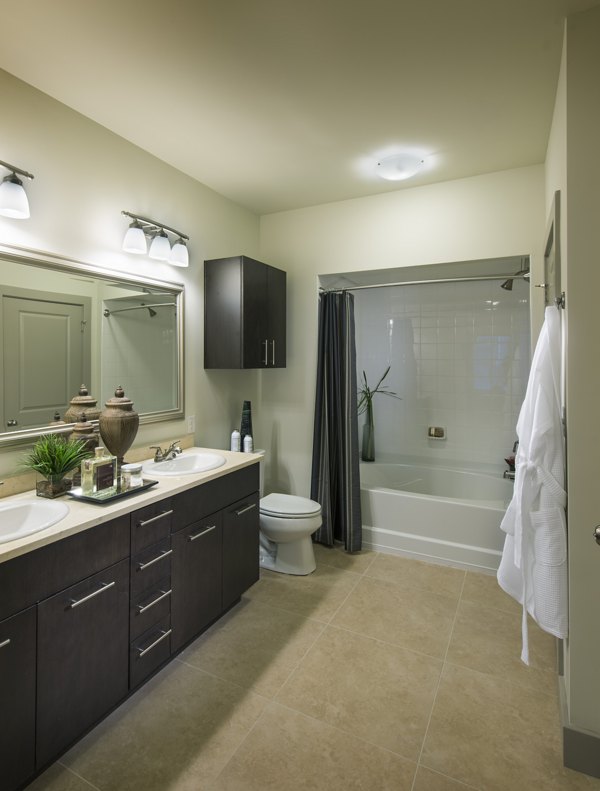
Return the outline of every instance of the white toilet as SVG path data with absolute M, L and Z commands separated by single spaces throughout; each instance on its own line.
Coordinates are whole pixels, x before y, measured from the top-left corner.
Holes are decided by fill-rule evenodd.
M 316 565 L 311 536 L 322 524 L 320 503 L 307 498 L 279 493 L 272 493 L 263 497 L 263 464 L 261 460 L 260 501 L 260 545 L 259 554 L 261 567 L 277 572 L 295 575 L 307 575 L 315 570 Z

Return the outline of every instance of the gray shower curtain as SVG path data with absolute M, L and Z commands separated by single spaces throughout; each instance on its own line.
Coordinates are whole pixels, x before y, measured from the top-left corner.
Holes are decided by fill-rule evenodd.
M 322 526 L 314 535 L 314 541 L 330 546 L 336 541 L 343 541 L 348 553 L 361 550 L 362 538 L 358 444 L 356 364 L 354 318 L 354 298 L 350 293 L 321 293 L 319 307 L 317 382 L 314 427 L 311 487 L 311 497 L 322 505 Z

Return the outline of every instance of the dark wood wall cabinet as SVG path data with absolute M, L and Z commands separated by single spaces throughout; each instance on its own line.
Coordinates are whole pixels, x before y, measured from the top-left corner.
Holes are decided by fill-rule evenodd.
M 258 464 L 238 470 L 0 564 L 0 771 L 0 789 L 14 791 L 24 786 L 236 602 L 258 577 Z
M 205 261 L 205 307 L 204 368 L 230 369 L 281 368 L 286 367 L 286 272 L 248 257 L 244 255 Z

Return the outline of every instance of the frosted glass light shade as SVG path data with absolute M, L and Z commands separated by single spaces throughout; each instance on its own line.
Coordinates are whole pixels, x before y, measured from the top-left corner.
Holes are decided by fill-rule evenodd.
M 161 230 L 154 238 L 151 244 L 149 252 L 149 257 L 156 260 L 168 261 L 171 254 L 171 248 L 169 240 L 165 232 Z
M 189 256 L 187 247 L 183 239 L 180 238 L 176 241 L 171 250 L 171 253 L 169 259 L 169 263 L 174 266 L 185 267 L 189 267 Z
M 424 163 L 422 157 L 414 154 L 404 153 L 400 153 L 383 158 L 377 162 L 377 174 L 381 177 L 387 180 L 394 181 L 405 180 L 415 175 Z
M 129 227 L 124 238 L 122 249 L 126 252 L 136 254 L 141 254 L 145 255 L 147 252 L 147 246 L 146 237 L 141 226 L 137 223 L 133 222 Z
M 14 173 L 5 177 L 0 185 L 0 214 L 6 217 L 17 219 L 25 219 L 30 217 L 30 210 L 27 196 L 21 180 Z

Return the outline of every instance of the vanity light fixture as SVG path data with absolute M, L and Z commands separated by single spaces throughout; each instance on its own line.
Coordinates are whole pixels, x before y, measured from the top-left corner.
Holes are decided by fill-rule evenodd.
M 391 155 L 383 158 L 378 161 L 376 171 L 379 176 L 385 180 L 396 181 L 404 180 L 410 178 L 416 174 L 424 164 L 424 160 L 421 156 L 411 153 L 405 152 Z
M 30 217 L 30 212 L 28 198 L 22 181 L 17 174 L 31 180 L 35 177 L 28 172 L 0 160 L 0 165 L 10 171 L 9 175 L 5 176 L 0 184 L 0 215 L 14 219 L 25 219 Z
M 126 233 L 122 247 L 125 252 L 147 255 L 151 258 L 167 262 L 174 266 L 185 267 L 189 266 L 189 256 L 186 241 L 190 240 L 187 235 L 175 229 L 156 221 L 123 210 L 122 214 L 133 219 Z M 176 237 L 172 248 L 170 244 L 169 233 Z M 149 251 L 147 245 L 147 239 L 151 240 Z

